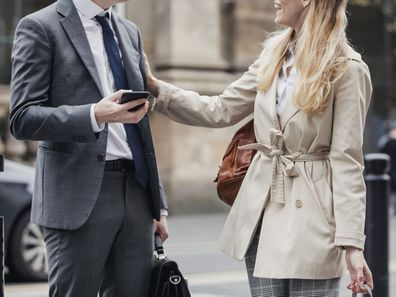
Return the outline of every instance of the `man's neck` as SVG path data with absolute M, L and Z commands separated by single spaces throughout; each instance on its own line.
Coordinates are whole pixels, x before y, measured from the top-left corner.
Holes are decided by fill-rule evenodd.
M 91 0 L 94 2 L 98 5 L 105 10 L 106 10 L 112 6 L 113 4 L 111 0 Z

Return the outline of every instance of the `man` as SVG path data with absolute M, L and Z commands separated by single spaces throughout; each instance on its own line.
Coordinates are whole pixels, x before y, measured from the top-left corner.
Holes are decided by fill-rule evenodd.
M 155 230 L 161 234 L 163 241 L 168 235 L 166 222 L 167 206 L 158 175 L 153 145 L 147 115 L 148 103 L 143 99 L 123 104 L 118 103 L 123 89 L 145 90 L 145 82 L 143 45 L 136 25 L 118 16 L 110 7 L 122 0 L 61 0 L 22 19 L 17 27 L 12 55 L 11 110 L 11 132 L 16 138 L 39 141 L 36 168 L 36 177 L 31 216 L 33 222 L 43 227 L 48 256 L 50 296 L 73 297 L 96 297 L 99 291 L 100 296 L 143 297 L 147 295 L 153 243 L 153 217 Z M 142 108 L 132 112 L 127 110 L 143 104 Z

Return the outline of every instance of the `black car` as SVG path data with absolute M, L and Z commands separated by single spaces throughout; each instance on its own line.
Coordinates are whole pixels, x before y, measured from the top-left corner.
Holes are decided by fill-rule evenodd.
M 30 213 L 34 175 L 34 168 L 7 160 L 5 160 L 4 167 L 4 172 L 0 172 L 0 216 L 5 216 L 5 258 L 6 272 L 16 279 L 32 281 L 46 280 L 48 274 L 45 247 L 41 230 L 37 225 L 30 223 Z

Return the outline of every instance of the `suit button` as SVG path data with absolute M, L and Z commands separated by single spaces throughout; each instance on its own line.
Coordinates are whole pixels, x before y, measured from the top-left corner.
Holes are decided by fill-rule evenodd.
M 105 156 L 103 154 L 99 154 L 97 157 L 97 160 L 101 162 L 105 160 Z
M 302 200 L 298 199 L 297 199 L 295 203 L 297 208 L 302 208 L 303 204 Z

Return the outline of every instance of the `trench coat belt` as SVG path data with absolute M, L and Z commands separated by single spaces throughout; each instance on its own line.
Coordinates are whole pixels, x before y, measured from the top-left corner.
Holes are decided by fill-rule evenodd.
M 281 131 L 276 129 L 271 129 L 270 139 L 271 141 L 271 145 L 269 145 L 258 143 L 249 144 L 239 147 L 239 149 L 249 149 L 256 150 L 261 153 L 272 159 L 272 176 L 270 201 L 285 204 L 285 199 L 284 180 L 285 176 L 290 177 L 294 177 L 299 175 L 298 168 L 295 166 L 295 162 L 318 161 L 328 159 L 329 155 L 329 152 L 306 153 L 297 152 L 290 154 L 284 154 L 283 147 L 283 135 Z

